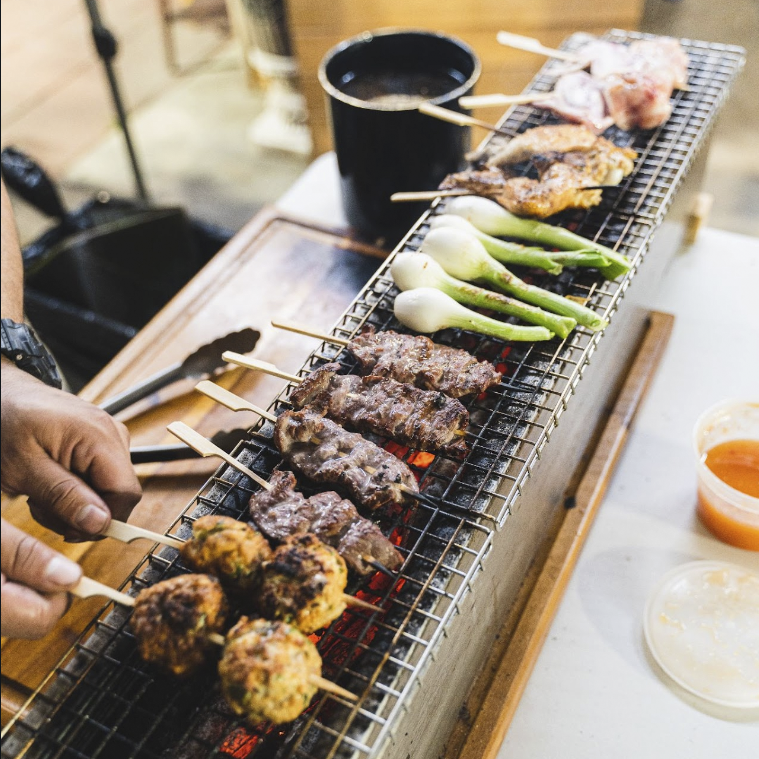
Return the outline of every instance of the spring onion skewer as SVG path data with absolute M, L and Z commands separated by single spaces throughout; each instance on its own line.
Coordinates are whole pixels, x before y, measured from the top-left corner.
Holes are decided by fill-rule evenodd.
M 535 286 L 529 285 L 512 273 L 489 255 L 477 238 L 462 230 L 450 227 L 429 230 L 420 249 L 437 261 L 448 274 L 458 279 L 469 281 L 484 280 L 496 288 L 527 302 L 553 312 L 575 319 L 578 323 L 596 331 L 603 329 L 609 323 L 592 310 L 569 299 Z
M 431 228 L 452 227 L 462 229 L 477 237 L 488 252 L 495 258 L 503 263 L 519 264 L 541 268 L 552 274 L 559 274 L 562 270 L 562 266 L 553 261 L 551 257 L 541 248 L 523 246 L 519 244 L 500 240 L 484 233 L 463 217 L 452 214 L 444 214 L 431 218 Z
M 553 333 L 544 327 L 530 326 L 518 326 L 493 319 L 466 308 L 439 290 L 425 287 L 402 292 L 395 299 L 394 312 L 397 319 L 403 324 L 416 332 L 429 333 L 448 328 L 460 328 L 510 341 L 534 341 L 547 340 L 553 338 Z
M 576 321 L 569 317 L 557 315 L 500 294 L 463 282 L 452 277 L 431 257 L 423 253 L 404 253 L 396 255 L 391 266 L 391 273 L 396 284 L 403 292 L 424 287 L 437 289 L 464 305 L 489 309 L 521 318 L 528 322 L 545 327 L 565 339 L 576 325 Z
M 484 233 L 494 236 L 514 237 L 538 243 L 544 246 L 576 251 L 590 248 L 601 254 L 611 262 L 601 270 L 605 277 L 612 280 L 631 269 L 631 262 L 627 257 L 609 248 L 575 234 L 566 229 L 534 220 L 519 217 L 512 214 L 493 200 L 477 196 L 464 196 L 453 199 L 446 207 L 447 212 L 463 217 Z

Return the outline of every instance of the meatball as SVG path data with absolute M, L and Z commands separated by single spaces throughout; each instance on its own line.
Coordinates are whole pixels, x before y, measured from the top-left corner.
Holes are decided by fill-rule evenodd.
M 261 575 L 261 564 L 271 558 L 271 549 L 265 537 L 252 526 L 229 517 L 208 515 L 198 518 L 193 525 L 193 537 L 185 543 L 181 550 L 181 556 L 192 569 L 211 574 L 218 578 L 230 593 L 241 596 L 249 596 L 259 587 Z
M 146 661 L 156 664 L 178 676 L 189 675 L 205 663 L 209 650 L 218 648 L 208 640 L 209 633 L 220 633 L 224 628 L 227 615 L 227 602 L 219 581 L 212 576 L 196 574 L 186 574 L 162 581 L 144 590 L 138 595 L 130 624 L 137 639 L 140 653 Z
M 342 614 L 345 608 L 344 593 L 347 582 L 347 570 L 345 562 L 335 549 L 321 542 L 313 535 L 305 534 L 290 537 L 274 551 L 272 560 L 264 567 L 259 603 L 263 616 L 290 622 L 303 632 L 309 634 L 325 626 Z
M 312 681 L 321 675 L 321 658 L 314 644 L 302 633 L 292 626 L 283 622 L 259 619 L 251 620 L 243 617 L 229 632 L 219 667 L 222 689 L 231 708 L 254 724 L 267 720 L 276 724 L 292 721 L 308 706 L 318 688 Z

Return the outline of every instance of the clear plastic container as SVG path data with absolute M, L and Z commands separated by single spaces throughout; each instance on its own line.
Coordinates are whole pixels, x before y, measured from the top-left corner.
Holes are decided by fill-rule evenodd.
M 710 450 L 727 441 L 759 441 L 759 402 L 727 400 L 709 409 L 698 419 L 694 429 L 693 440 L 697 461 L 698 503 L 698 514 L 705 526 L 722 541 L 737 547 L 759 552 L 759 498 L 747 494 L 727 484 L 706 466 L 706 455 Z

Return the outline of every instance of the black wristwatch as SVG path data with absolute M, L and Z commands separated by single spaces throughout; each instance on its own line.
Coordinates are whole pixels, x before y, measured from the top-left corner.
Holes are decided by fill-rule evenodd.
M 1 343 L 0 352 L 24 371 L 32 375 L 51 386 L 60 389 L 63 385 L 53 358 L 28 325 L 16 322 L 10 319 L 1 319 L 0 323 Z

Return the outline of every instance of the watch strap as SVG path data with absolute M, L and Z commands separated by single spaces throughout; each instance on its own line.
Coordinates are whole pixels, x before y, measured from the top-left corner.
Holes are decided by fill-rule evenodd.
M 18 367 L 49 385 L 61 389 L 62 381 L 53 358 L 28 325 L 16 322 L 10 319 L 1 319 L 0 324 L 0 344 L 2 355 L 15 363 Z

